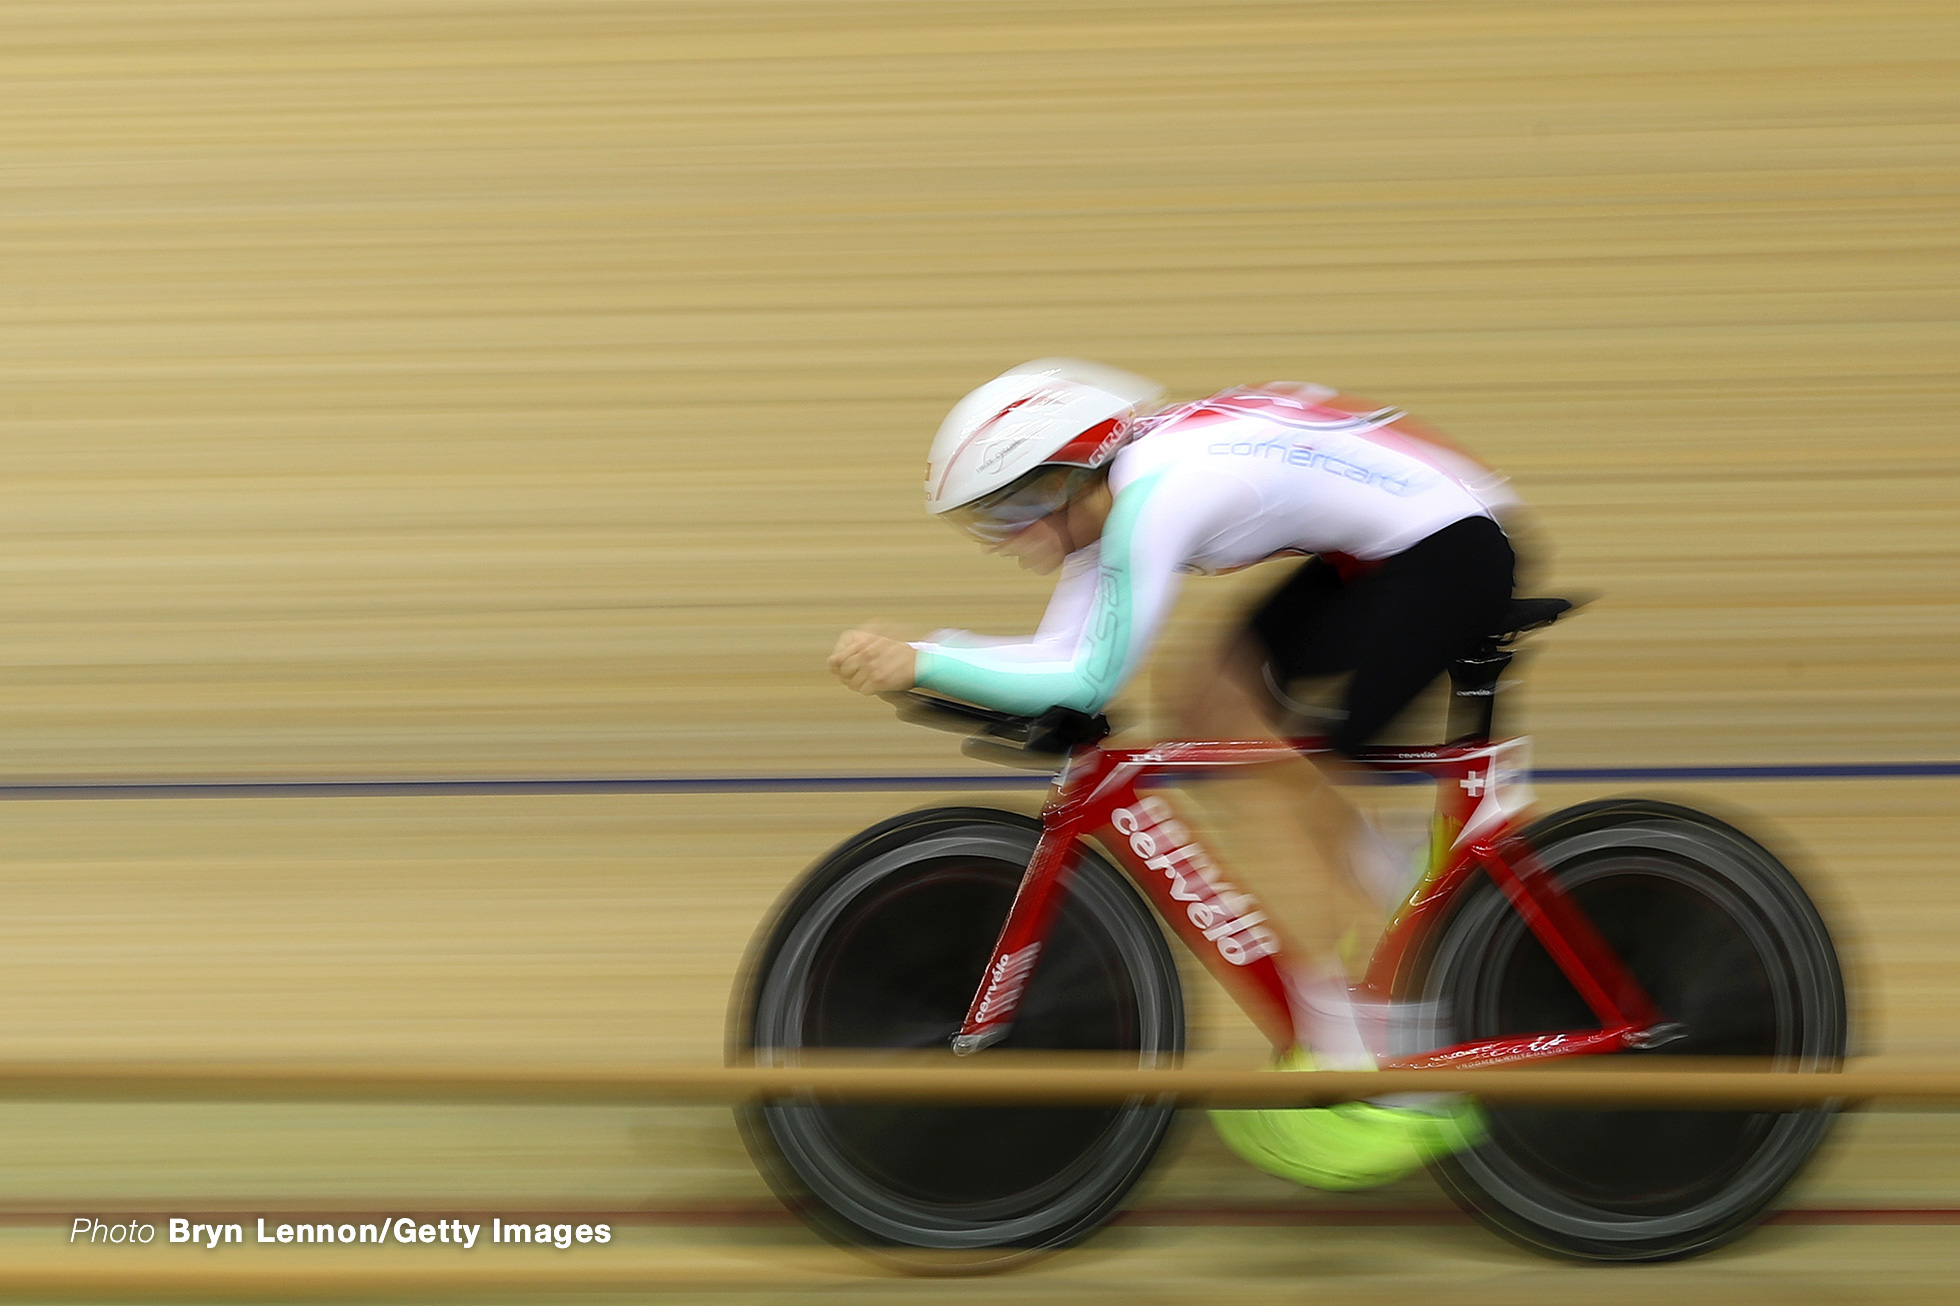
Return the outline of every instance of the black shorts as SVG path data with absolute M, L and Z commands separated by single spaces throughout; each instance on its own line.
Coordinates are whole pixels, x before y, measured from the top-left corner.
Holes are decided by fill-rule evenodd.
M 1501 528 L 1489 517 L 1475 517 L 1454 522 L 1348 582 L 1323 558 L 1306 561 L 1250 616 L 1249 629 L 1264 650 L 1269 671 L 1278 687 L 1299 678 L 1353 673 L 1344 692 L 1345 715 L 1330 735 L 1336 751 L 1352 756 L 1457 659 L 1469 653 L 1503 622 L 1514 584 L 1515 554 Z

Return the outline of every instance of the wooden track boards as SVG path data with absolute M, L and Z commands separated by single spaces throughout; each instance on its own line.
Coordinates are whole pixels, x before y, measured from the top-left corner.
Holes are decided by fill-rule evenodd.
M 1546 583 L 1605 593 L 1533 672 L 1533 720 L 1549 759 L 1755 760 L 1950 756 L 1960 715 L 1951 669 L 1960 448 L 1953 434 L 1954 10 L 1946 3 L 1038 5 L 408 3 L 367 10 L 299 3 L 14 4 L 0 20 L 10 70 L 0 140 L 9 171 L 6 468 L 15 493 L 0 534 L 9 622 L 0 704 L 14 774 L 712 771 L 919 764 L 943 752 L 834 691 L 817 667 L 837 627 L 865 618 L 1010 630 L 1031 621 L 1042 590 L 922 519 L 916 481 L 926 437 L 953 396 L 1012 360 L 1066 350 L 1155 373 L 1181 395 L 1270 376 L 1324 380 L 1412 407 L 1513 473 L 1556 550 Z M 1230 583 L 1193 586 L 1192 607 L 1231 603 Z

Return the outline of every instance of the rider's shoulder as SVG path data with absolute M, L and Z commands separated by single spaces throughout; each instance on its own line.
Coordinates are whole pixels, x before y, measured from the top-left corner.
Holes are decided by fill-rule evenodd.
M 1163 436 L 1192 433 L 1223 423 L 1235 423 L 1263 419 L 1283 421 L 1321 414 L 1347 398 L 1334 388 L 1309 382 L 1277 381 L 1225 389 L 1198 399 L 1167 406 L 1139 420 L 1132 443 L 1148 443 Z
M 1110 462 L 1109 483 L 1111 491 L 1119 497 L 1154 474 L 1185 460 L 1188 455 L 1188 441 L 1180 439 L 1174 431 L 1158 428 L 1133 438 L 1120 449 Z

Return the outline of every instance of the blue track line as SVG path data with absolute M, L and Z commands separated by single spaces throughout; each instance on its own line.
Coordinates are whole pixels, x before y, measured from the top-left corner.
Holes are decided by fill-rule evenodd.
M 1008 789 L 1039 789 L 1049 783 L 1047 774 L 976 773 L 972 774 L 607 777 L 541 779 L 537 778 L 176 781 L 86 781 L 0 784 L 0 800 L 148 799 L 167 798 L 499 796 L 590 794 L 737 793 Z M 1531 773 L 1534 781 L 1545 784 L 1633 781 L 1720 781 L 1960 777 L 1960 762 L 1916 762 L 1708 766 L 1545 767 Z

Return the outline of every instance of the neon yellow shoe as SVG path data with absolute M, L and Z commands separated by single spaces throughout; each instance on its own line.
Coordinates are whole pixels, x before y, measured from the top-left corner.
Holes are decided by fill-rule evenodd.
M 1430 1160 L 1476 1145 L 1486 1134 L 1483 1116 L 1473 1101 L 1463 1100 L 1437 1112 L 1389 1107 L 1366 1102 L 1349 1102 L 1323 1108 L 1214 1110 L 1209 1113 L 1213 1127 L 1230 1149 L 1257 1168 L 1307 1186 L 1338 1191 L 1362 1189 L 1387 1183 L 1419 1169 Z M 1312 1070 L 1312 1060 L 1302 1049 L 1296 1049 L 1281 1058 L 1275 1069 L 1286 1071 Z

